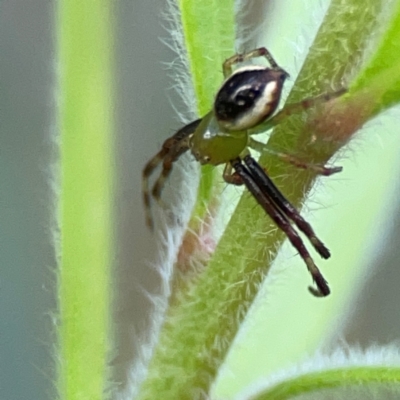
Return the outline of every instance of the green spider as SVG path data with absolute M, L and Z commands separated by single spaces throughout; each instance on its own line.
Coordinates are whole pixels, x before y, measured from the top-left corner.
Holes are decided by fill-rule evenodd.
M 250 136 L 270 129 L 291 115 L 337 97 L 345 93 L 345 89 L 321 95 L 288 105 L 274 115 L 280 100 L 282 89 L 288 73 L 277 64 L 268 50 L 263 47 L 242 54 L 237 54 L 227 59 L 223 64 L 224 81 L 215 98 L 213 109 L 203 117 L 192 122 L 182 128 L 164 142 L 161 149 L 143 168 L 143 194 L 147 224 L 152 230 L 151 201 L 152 197 L 159 201 L 165 181 L 170 175 L 174 162 L 189 149 L 199 163 L 215 165 L 225 164 L 223 179 L 228 183 L 236 185 L 244 184 L 258 202 L 281 230 L 285 233 L 304 261 L 317 287 L 309 287 L 310 292 L 318 297 L 327 296 L 330 292 L 328 285 L 290 221 L 305 234 L 318 253 L 325 259 L 330 258 L 330 252 L 315 234 L 311 226 L 277 188 L 261 166 L 250 155 L 249 148 L 259 151 L 268 151 L 283 160 L 302 168 L 312 169 L 325 176 L 342 171 L 341 167 L 330 167 L 305 163 L 292 156 L 265 149 L 265 145 Z M 249 65 L 233 70 L 232 65 L 257 57 L 266 57 L 271 67 Z M 155 168 L 162 163 L 162 170 L 150 192 L 149 188 L 149 179 Z

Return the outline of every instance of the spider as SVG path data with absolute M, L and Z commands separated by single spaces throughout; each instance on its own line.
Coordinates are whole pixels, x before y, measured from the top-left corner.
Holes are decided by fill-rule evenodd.
M 249 148 L 259 151 L 268 151 L 283 160 L 302 168 L 312 169 L 318 173 L 326 176 L 342 171 L 342 167 L 328 167 L 317 164 L 308 164 L 288 154 L 274 152 L 265 148 L 264 144 L 253 139 L 251 135 L 270 129 L 291 115 L 342 95 L 347 90 L 341 89 L 332 93 L 327 93 L 292 104 L 288 105 L 274 115 L 279 103 L 284 82 L 289 76 L 287 72 L 279 66 L 266 48 L 262 47 L 242 54 L 236 54 L 224 61 L 223 70 L 225 80 L 216 95 L 212 110 L 202 117 L 181 128 L 163 143 L 161 149 L 143 168 L 143 196 L 147 224 L 152 230 L 153 222 L 151 214 L 151 198 L 159 201 L 164 184 L 172 171 L 173 163 L 184 153 L 189 150 L 199 163 L 215 165 L 225 164 L 223 178 L 228 184 L 240 185 L 244 184 L 257 201 L 280 229 L 284 232 L 305 263 L 317 288 L 309 287 L 309 291 L 314 295 L 320 297 L 329 295 L 330 291 L 328 284 L 316 265 L 295 228 L 303 232 L 320 256 L 325 259 L 330 258 L 330 252 L 316 235 L 310 225 L 278 189 L 265 171 L 250 154 Z M 271 66 L 247 65 L 233 70 L 234 65 L 256 57 L 265 57 Z M 162 169 L 150 192 L 149 179 L 156 167 L 162 164 Z

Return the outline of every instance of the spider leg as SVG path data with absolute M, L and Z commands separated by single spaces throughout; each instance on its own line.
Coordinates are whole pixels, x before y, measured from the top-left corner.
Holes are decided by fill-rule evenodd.
M 232 163 L 227 163 L 225 166 L 223 173 L 223 178 L 226 183 L 231 184 L 237 186 L 243 185 L 243 181 L 242 179 L 237 172 L 232 172 L 233 168 L 231 164 Z
M 232 65 L 243 62 L 252 58 L 255 58 L 263 56 L 267 59 L 270 64 L 274 69 L 280 68 L 274 59 L 269 51 L 265 47 L 261 47 L 242 54 L 236 54 L 229 58 L 224 61 L 223 65 L 223 69 L 224 77 L 226 78 L 232 74 Z
M 151 195 L 149 189 L 149 178 L 155 169 L 163 160 L 168 153 L 169 149 L 165 146 L 164 148 L 165 142 L 162 149 L 153 157 L 147 162 L 142 172 L 142 191 L 145 214 L 146 224 L 152 231 L 154 226 L 153 221 L 151 214 Z
M 240 177 L 247 188 L 250 191 L 257 201 L 276 224 L 287 236 L 289 240 L 297 250 L 304 261 L 313 279 L 317 286 L 317 289 L 309 287 L 310 292 L 317 297 L 329 296 L 330 290 L 326 281 L 311 257 L 302 240 L 283 213 L 278 207 L 269 194 L 260 185 L 257 178 L 254 177 L 251 172 L 246 166 L 242 164 L 241 160 L 239 158 L 231 161 L 232 166 Z
M 161 193 L 165 183 L 172 171 L 173 164 L 182 154 L 186 152 L 189 148 L 188 140 L 181 140 L 174 145 L 170 152 L 165 156 L 162 165 L 162 169 L 160 174 L 153 186 L 151 193 L 152 197 L 158 202 L 160 203 L 161 199 Z
M 149 228 L 153 229 L 154 224 L 151 212 L 151 197 L 154 197 L 159 200 L 164 183 L 171 171 L 173 162 L 179 158 L 179 156 L 189 149 L 188 140 L 202 120 L 198 119 L 190 123 L 179 130 L 164 142 L 160 151 L 147 162 L 142 172 L 142 189 L 145 212 L 146 223 Z M 153 187 L 151 193 L 149 189 L 149 179 L 153 172 L 162 163 L 163 166 L 162 170 Z
M 270 129 L 279 124 L 288 117 L 293 114 L 301 112 L 321 104 L 325 103 L 342 95 L 347 92 L 347 88 L 342 88 L 334 92 L 326 93 L 321 94 L 317 96 L 305 99 L 297 103 L 293 103 L 285 106 L 283 109 L 276 113 L 273 117 L 261 124 L 257 126 L 250 130 L 249 134 L 251 135 L 258 134 Z
M 282 194 L 270 178 L 256 161 L 250 156 L 248 155 L 244 157 L 244 161 L 250 172 L 260 187 L 274 202 L 282 212 L 286 216 L 295 223 L 296 226 L 305 234 L 319 254 L 326 259 L 330 257 L 330 253 L 329 251 L 316 235 L 310 224 L 306 221 L 303 218 L 298 211 Z
M 341 172 L 343 168 L 339 166 L 340 167 L 328 167 L 324 165 L 320 164 L 315 164 L 306 162 L 292 155 L 285 153 L 279 152 L 266 148 L 265 144 L 254 139 L 250 137 L 249 143 L 249 147 L 261 153 L 266 152 L 274 156 L 287 163 L 289 163 L 297 167 L 302 169 L 311 170 L 321 175 L 325 176 L 329 176 L 335 173 Z

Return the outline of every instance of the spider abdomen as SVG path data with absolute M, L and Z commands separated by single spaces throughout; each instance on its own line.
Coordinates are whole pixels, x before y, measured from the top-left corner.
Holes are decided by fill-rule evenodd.
M 248 66 L 237 70 L 227 79 L 218 92 L 214 104 L 214 112 L 219 125 L 223 128 L 232 131 L 250 129 L 271 116 L 276 109 L 278 105 L 284 81 L 287 76 L 286 72 L 280 69 L 274 69 L 257 66 Z

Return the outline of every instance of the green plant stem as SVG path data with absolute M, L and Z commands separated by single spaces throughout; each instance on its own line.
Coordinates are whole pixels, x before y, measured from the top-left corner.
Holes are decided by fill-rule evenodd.
M 206 0 L 202 1 L 192 0 L 179 0 L 183 29 L 193 83 L 197 100 L 198 115 L 204 116 L 211 108 L 214 95 L 221 81 L 221 69 L 214 67 L 221 65 L 224 60 L 232 54 L 234 47 L 234 8 L 232 0 Z M 215 183 L 216 169 L 211 166 L 204 166 L 201 171 L 200 181 L 197 199 L 190 225 L 195 231 L 199 220 L 203 220 L 207 212 L 207 206 L 212 198 L 219 192 Z
M 59 2 L 58 17 L 58 35 L 60 78 L 60 100 L 59 116 L 61 135 L 61 193 L 60 202 L 61 258 L 59 274 L 59 298 L 60 312 L 59 337 L 59 365 L 58 388 L 60 398 L 71 400 L 76 399 L 103 399 L 107 376 L 107 358 L 110 347 L 110 303 L 111 299 L 110 268 L 112 257 L 111 193 L 112 187 L 112 34 L 111 3 L 107 0 L 97 0 L 88 2 L 76 0 L 64 0 Z
M 323 396 L 323 390 L 332 389 L 337 390 L 332 394 L 337 398 L 342 398 L 347 393 L 341 391 L 350 388 L 358 388 L 362 390 L 362 394 L 368 393 L 371 389 L 371 385 L 376 385 L 375 393 L 379 393 L 379 389 L 395 389 L 394 385 L 396 385 L 397 393 L 400 389 L 400 369 L 393 367 L 361 367 L 357 368 L 346 368 L 312 373 L 287 380 L 255 395 L 244 398 L 247 400 L 287 400 L 303 394 L 318 395 Z

